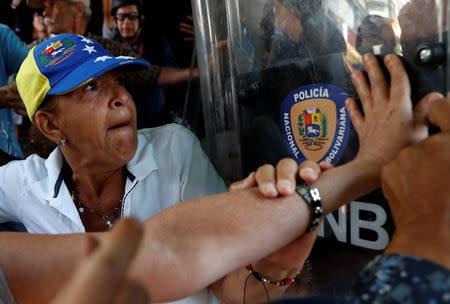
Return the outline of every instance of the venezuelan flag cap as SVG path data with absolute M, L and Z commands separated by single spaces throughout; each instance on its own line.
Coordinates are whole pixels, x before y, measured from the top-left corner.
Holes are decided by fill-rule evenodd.
M 126 56 L 114 57 L 99 44 L 91 39 L 81 36 L 69 34 L 60 34 L 42 42 L 30 50 L 28 55 L 22 64 L 16 78 L 17 87 L 20 95 L 26 107 L 29 118 L 33 121 L 34 115 L 44 99 L 48 95 L 58 95 L 67 93 L 72 91 L 107 72 L 119 67 L 126 66 L 126 70 L 139 70 L 148 68 L 149 64 L 147 61 Z

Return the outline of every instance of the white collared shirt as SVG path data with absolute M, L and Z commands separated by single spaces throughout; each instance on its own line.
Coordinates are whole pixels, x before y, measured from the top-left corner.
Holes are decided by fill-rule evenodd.
M 143 221 L 175 204 L 186 200 L 227 191 L 225 184 L 217 174 L 194 134 L 179 125 L 172 124 L 161 127 L 138 131 L 138 146 L 135 156 L 127 165 L 128 177 L 126 182 L 122 216 L 127 217 L 133 216 Z M 63 233 L 80 233 L 85 231 L 77 209 L 65 184 L 61 172 L 63 157 L 61 151 L 57 147 L 46 160 L 36 155 L 32 155 L 25 160 L 11 162 L 0 168 L 0 222 L 15 221 L 23 223 L 30 233 L 58 234 Z M 204 289 L 196 294 L 176 302 L 185 304 L 192 303 L 218 303 L 210 289 Z
M 143 221 L 159 212 L 179 202 L 199 197 L 227 191 L 226 187 L 200 146 L 198 139 L 189 131 L 181 126 L 173 124 L 156 128 L 140 130 L 138 134 L 138 146 L 135 156 L 127 165 L 128 177 L 126 182 L 123 207 L 123 217 L 133 216 Z M 63 159 L 61 151 L 57 147 L 46 160 L 36 155 L 32 155 L 25 160 L 12 162 L 0 168 L 0 222 L 11 221 L 22 222 L 30 233 L 74 233 L 85 232 L 81 219 L 62 177 L 61 170 Z

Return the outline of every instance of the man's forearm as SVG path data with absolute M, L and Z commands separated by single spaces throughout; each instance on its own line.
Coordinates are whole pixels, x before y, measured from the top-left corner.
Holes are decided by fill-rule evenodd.
M 306 231 L 311 218 L 310 207 L 297 195 L 272 199 L 263 198 L 257 189 L 251 189 L 201 198 L 176 205 L 156 215 L 145 223 L 144 243 L 132 270 L 133 275 L 143 281 L 151 290 L 152 298 L 155 302 L 172 300 L 186 296 L 216 281 L 232 271 L 248 263 L 261 259 L 289 243 Z M 323 197 L 324 212 L 328 213 L 348 202 L 376 188 L 379 182 L 377 170 L 358 161 L 353 161 L 345 165 L 323 173 L 317 184 Z M 149 257 L 149 252 L 155 253 L 159 258 Z M 166 288 L 176 282 L 177 288 Z
M 2 232 L 0 235 L 0 266 L 3 271 L 17 303 L 48 303 L 68 279 L 75 269 L 83 254 L 85 235 L 42 235 L 12 232 Z
M 153 301 L 157 302 L 173 300 L 187 296 L 208 285 L 245 263 L 262 257 L 287 243 L 305 230 L 308 223 L 309 208 L 296 196 L 281 199 L 277 202 L 262 198 L 257 189 L 252 189 L 192 200 L 176 205 L 156 215 L 144 223 L 144 236 L 136 259 L 130 271 L 131 277 L 143 283 L 150 291 Z M 0 264 L 15 296 L 19 303 L 47 303 L 68 279 L 83 255 L 84 235 L 32 235 L 12 233 L 3 233 L 0 237 Z M 108 233 L 102 233 L 100 237 L 107 237 Z
M 187 82 L 191 76 L 191 72 L 189 68 L 179 68 L 169 67 L 161 67 L 161 71 L 157 81 L 157 87 L 167 87 L 169 86 Z M 198 70 L 196 67 L 192 72 L 192 78 L 198 78 Z
M 328 214 L 345 204 L 366 194 L 380 187 L 380 174 L 381 166 L 378 164 L 368 160 L 364 160 L 356 158 L 356 159 L 346 164 L 324 172 L 321 175 L 319 179 L 314 185 L 318 187 L 322 198 L 324 214 Z
M 316 185 L 320 190 L 323 202 L 323 206 L 325 213 L 331 212 L 344 204 L 361 196 L 375 189 L 379 184 L 379 166 L 373 166 L 367 161 L 356 160 L 347 164 L 322 173 L 319 180 Z M 244 267 L 244 263 L 239 266 L 239 270 L 229 274 L 225 277 L 213 284 L 213 290 L 222 303 L 241 303 L 243 296 L 243 287 L 247 278 L 249 273 Z M 265 276 L 277 281 L 287 278 L 292 278 L 300 270 L 302 265 L 295 264 L 295 267 L 280 267 L 280 265 L 272 265 L 266 261 L 262 260 L 262 262 L 254 262 L 255 271 L 261 272 Z M 289 251 L 297 252 L 295 257 L 291 257 L 298 261 L 304 261 L 309 254 L 313 242 L 309 239 L 315 239 L 315 234 L 310 233 L 301 237 L 303 241 L 288 244 L 293 247 Z M 256 303 L 263 302 L 267 300 L 265 292 L 260 283 L 251 277 L 247 284 L 246 300 L 250 303 Z M 287 287 L 281 287 L 270 284 L 265 284 L 271 300 L 279 298 L 285 291 Z M 306 220 L 301 216 L 296 219 L 299 221 Z M 267 232 L 261 230 L 262 237 Z M 309 225 L 310 217 L 305 218 Z M 279 202 L 268 202 L 276 205 Z M 289 220 L 285 215 L 282 219 Z M 305 203 L 299 201 L 299 205 Z M 284 205 L 289 202 L 283 202 Z M 289 259 L 286 255 L 284 258 Z
M 178 299 L 189 295 L 219 279 L 228 273 L 245 264 L 262 258 L 292 241 L 306 230 L 310 220 L 310 210 L 306 203 L 297 195 L 272 199 L 263 198 L 257 189 L 251 189 L 201 198 L 181 203 L 167 209 L 144 222 L 144 236 L 137 257 L 130 270 L 131 277 L 137 279 L 149 288 L 153 301 L 158 302 Z M 16 297 L 24 303 L 48 302 L 69 276 L 83 254 L 83 235 L 38 235 L 34 236 L 9 233 L 8 238 L 0 236 L 0 263 Z M 352 171 L 357 167 L 350 163 L 344 166 L 325 172 L 318 182 L 319 188 L 324 197 L 323 202 L 324 210 L 329 213 L 345 202 L 340 199 L 350 197 L 344 192 L 351 192 L 351 187 L 359 185 L 371 189 L 363 184 L 369 182 Z M 356 178 L 363 179 L 362 183 L 354 182 Z M 108 237 L 105 232 L 101 237 Z M 359 191 L 353 195 L 359 195 Z

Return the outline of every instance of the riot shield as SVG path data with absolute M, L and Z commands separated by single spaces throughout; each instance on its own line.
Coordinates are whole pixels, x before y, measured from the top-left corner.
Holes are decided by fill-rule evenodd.
M 447 0 L 260 0 L 192 0 L 193 13 L 196 20 L 196 39 L 208 155 L 226 182 L 233 182 L 266 163 L 276 164 L 281 158 L 291 157 L 300 162 L 307 158 L 315 161 L 328 160 L 337 166 L 353 159 L 358 151 L 358 140 L 343 103 L 348 96 L 358 98 L 350 78 L 353 69 L 363 69 L 360 56 L 369 51 L 381 58 L 391 52 L 402 57 L 412 84 L 412 97 L 414 104 L 432 90 L 446 94 L 450 86 L 447 66 L 448 14 Z M 326 216 L 306 270 L 305 280 L 293 288 L 292 294 L 317 292 L 343 294 L 360 267 L 386 247 L 395 228 L 390 215 L 389 206 L 379 189 Z

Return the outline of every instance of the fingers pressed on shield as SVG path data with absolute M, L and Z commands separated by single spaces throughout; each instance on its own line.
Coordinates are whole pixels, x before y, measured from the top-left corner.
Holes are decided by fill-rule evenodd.
M 409 79 L 403 64 L 398 56 L 394 55 L 387 55 L 384 59 L 385 64 L 391 76 L 390 96 L 392 101 L 397 102 L 404 100 L 405 97 L 409 98 L 411 94 L 411 91 Z
M 380 65 L 376 57 L 372 54 L 365 54 L 363 57 L 363 62 L 366 69 L 371 87 L 371 95 L 370 101 L 377 104 L 382 101 L 388 100 L 389 96 L 389 86 L 386 80 L 386 78 Z
M 348 113 L 349 111 L 350 118 L 354 127 L 358 133 L 360 129 L 364 122 L 364 118 L 363 115 L 358 107 L 356 100 L 353 98 L 348 98 L 345 103 Z
M 365 116 L 368 113 L 370 113 L 369 108 L 370 110 L 372 102 L 371 99 L 371 94 L 370 87 L 368 81 L 366 77 L 362 71 L 357 70 L 352 73 L 351 78 L 352 76 L 352 81 L 355 87 L 361 102 L 362 108 Z

